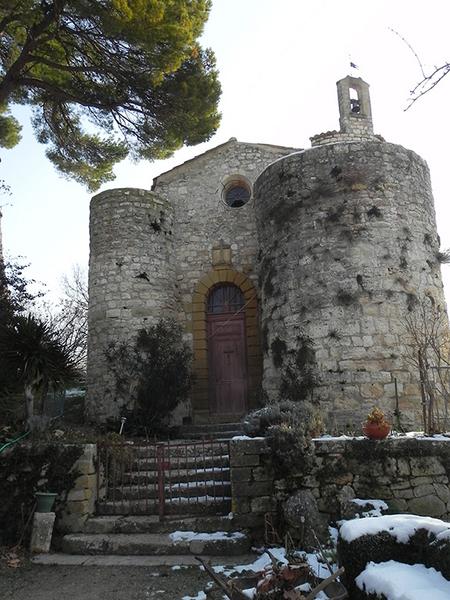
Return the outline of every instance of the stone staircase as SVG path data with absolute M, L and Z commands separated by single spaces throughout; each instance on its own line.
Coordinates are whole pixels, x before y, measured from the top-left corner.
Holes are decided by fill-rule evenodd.
M 207 424 L 184 426 L 183 427 L 180 433 L 180 437 L 186 439 L 231 439 L 232 437 L 242 435 L 242 425 L 239 421 L 234 423 Z
M 231 509 L 231 490 L 228 443 L 225 439 L 215 440 L 174 442 L 166 445 L 154 445 L 130 446 L 129 455 L 118 472 L 105 471 L 105 489 L 97 505 L 97 514 L 86 522 L 83 532 L 64 535 L 61 541 L 61 549 L 63 553 L 74 555 L 145 556 L 180 556 L 179 564 L 183 564 L 183 556 L 239 556 L 248 552 L 251 544 L 250 539 L 246 532 L 239 531 L 234 520 L 228 516 Z M 161 485 L 164 489 L 163 512 L 161 508 Z
M 62 540 L 61 551 L 68 554 L 89 555 L 111 555 L 134 556 L 139 555 L 156 556 L 176 555 L 239 556 L 249 552 L 250 540 L 246 533 L 233 531 L 232 520 L 227 517 L 207 517 L 160 520 L 154 516 L 143 517 L 139 516 L 99 516 L 87 521 L 84 533 L 65 535 Z

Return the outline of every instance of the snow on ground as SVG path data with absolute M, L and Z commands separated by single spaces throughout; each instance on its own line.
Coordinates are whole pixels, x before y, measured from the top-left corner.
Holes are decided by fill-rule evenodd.
M 263 437 L 253 437 L 245 435 L 238 435 L 231 438 L 232 442 L 234 440 L 264 440 L 267 438 Z
M 356 585 L 362 590 L 379 595 L 383 595 L 390 600 L 423 600 L 427 598 L 434 600 L 450 600 L 450 583 L 437 571 L 433 568 L 426 568 L 423 564 L 409 565 L 392 561 L 377 564 L 373 562 L 368 563 L 365 570 L 356 578 Z
M 174 542 L 178 542 L 198 540 L 207 541 L 226 540 L 233 539 L 235 540 L 244 538 L 245 534 L 238 532 L 222 532 L 220 531 L 212 533 L 198 533 L 191 531 L 176 531 L 169 534 L 170 539 Z
M 412 431 L 404 434 L 404 437 L 408 438 L 412 438 L 417 439 L 423 441 L 450 441 L 450 434 L 435 434 L 431 436 L 424 434 L 424 432 L 418 432 Z M 403 438 L 403 436 L 398 436 Z
M 199 591 L 197 595 L 195 596 L 183 596 L 182 600 L 207 600 L 207 596 L 206 595 L 203 591 Z
M 226 576 L 229 576 L 233 573 L 241 573 L 247 571 L 249 571 L 257 573 L 264 570 L 271 565 L 271 560 L 267 552 L 265 552 L 252 563 L 243 565 L 238 565 L 230 567 L 218 566 L 213 567 L 214 571 L 218 573 L 222 573 Z M 286 552 L 285 548 L 270 548 L 271 553 L 277 561 L 285 564 L 289 563 L 286 557 Z
M 343 540 L 350 542 L 364 535 L 374 535 L 383 531 L 387 531 L 392 536 L 400 543 L 407 543 L 417 530 L 422 529 L 426 529 L 429 533 L 445 535 L 450 531 L 450 524 L 435 518 L 418 516 L 409 514 L 400 514 L 396 515 L 387 515 L 376 518 L 369 517 L 347 521 L 340 527 L 340 535 Z

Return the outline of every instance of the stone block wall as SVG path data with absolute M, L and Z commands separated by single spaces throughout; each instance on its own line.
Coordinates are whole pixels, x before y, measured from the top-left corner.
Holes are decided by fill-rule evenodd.
M 56 526 L 59 531 L 65 533 L 82 531 L 85 523 L 89 516 L 94 515 L 97 496 L 97 448 L 96 444 L 84 444 L 83 453 L 73 466 L 71 470 L 80 472 L 79 476 L 75 481 L 73 488 L 68 492 L 67 497 L 63 511 L 58 516 Z
M 260 397 L 261 362 L 257 307 L 258 279 L 256 267 L 258 248 L 256 233 L 255 204 L 253 197 L 241 207 L 229 207 L 223 199 L 224 188 L 234 179 L 246 181 L 251 189 L 257 177 L 269 164 L 295 150 L 278 146 L 240 142 L 233 137 L 229 141 L 155 178 L 152 190 L 170 202 L 174 211 L 173 244 L 176 267 L 176 316 L 184 328 L 186 340 L 192 345 L 196 380 L 192 401 L 192 415 L 196 422 L 207 422 L 210 418 L 208 384 L 208 350 L 206 338 L 205 305 L 209 292 L 213 286 L 222 283 L 232 283 L 241 288 L 246 301 L 247 349 L 249 377 L 249 407 L 255 406 Z M 214 255 L 220 253 L 220 248 L 225 248 L 223 263 L 218 264 Z
M 302 486 L 312 490 L 317 499 L 319 510 L 331 517 L 338 516 L 343 503 L 354 497 L 365 499 L 374 498 L 384 500 L 389 507 L 390 512 L 402 512 L 446 519 L 450 519 L 450 441 L 434 441 L 430 439 L 410 438 L 392 438 L 379 442 L 360 438 L 351 440 L 315 440 L 316 467 L 311 475 L 303 480 Z
M 170 204 L 150 191 L 130 188 L 110 190 L 98 194 L 91 200 L 90 225 L 89 303 L 89 314 L 86 411 L 90 420 L 103 421 L 110 417 L 118 417 L 123 404 L 130 408 L 134 399 L 132 390 L 119 397 L 115 380 L 107 363 L 105 353 L 110 343 L 127 342 L 135 338 L 139 330 L 153 324 L 161 318 L 174 317 L 176 300 L 175 285 L 176 281 L 173 251 L 173 216 Z
M 232 512 L 242 526 L 259 528 L 263 526 L 265 513 L 276 512 L 276 502 L 273 494 L 274 488 L 274 475 L 270 458 L 270 451 L 265 438 L 243 438 L 233 438 L 230 443 L 230 463 L 232 494 Z
M 402 413 L 408 425 L 420 422 L 420 394 L 417 371 L 411 364 L 405 320 L 419 303 L 431 297 L 436 305 L 445 309 L 438 253 L 439 246 L 429 174 L 426 163 L 414 153 L 400 146 L 383 142 L 375 138 L 370 141 L 321 145 L 283 158 L 270 165 L 256 181 L 257 227 L 260 249 L 259 259 L 263 346 L 265 350 L 263 386 L 269 398 L 277 398 L 286 358 L 298 348 L 299 336 L 309 336 L 315 348 L 315 359 L 320 381 L 314 392 L 324 415 L 328 415 L 329 427 L 361 422 L 375 403 L 391 416 L 395 403 L 395 379 Z
M 391 438 L 384 441 L 373 441 L 361 438 L 323 438 L 314 440 L 315 465 L 307 472 L 294 473 L 287 479 L 280 479 L 271 464 L 271 452 L 264 438 L 232 440 L 230 457 L 233 501 L 232 508 L 234 515 L 241 517 L 250 517 L 249 524 L 261 523 L 265 513 L 273 512 L 298 490 L 310 490 L 316 499 L 319 511 L 326 521 L 342 518 L 346 506 L 352 498 L 385 500 L 391 513 L 403 512 L 446 519 L 450 519 L 450 441 L 414 438 Z
M 359 132 L 354 130 L 350 133 L 343 133 L 339 131 L 329 131 L 310 137 L 311 145 L 313 147 L 337 143 L 361 142 L 366 141 L 383 141 L 383 138 L 369 134 L 364 131 Z

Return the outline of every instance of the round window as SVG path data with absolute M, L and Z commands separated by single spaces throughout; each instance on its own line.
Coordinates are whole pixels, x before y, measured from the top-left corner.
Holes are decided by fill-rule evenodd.
M 225 203 L 229 206 L 233 208 L 241 207 L 249 201 L 251 197 L 251 189 L 249 185 L 244 181 L 240 180 L 232 180 L 225 186 L 223 196 Z

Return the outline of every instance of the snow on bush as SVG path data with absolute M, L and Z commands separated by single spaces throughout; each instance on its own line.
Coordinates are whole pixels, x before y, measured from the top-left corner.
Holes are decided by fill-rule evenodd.
M 400 563 L 392 560 L 387 562 L 379 563 L 370 562 L 356 579 L 356 584 L 360 590 L 364 591 L 368 594 L 377 594 L 380 598 L 383 594 L 388 600 L 423 600 L 427 598 L 434 600 L 448 600 L 450 596 L 450 583 L 437 571 L 433 568 L 429 568 L 419 564 L 411 565 Z
M 438 519 L 407 514 L 399 514 L 397 515 L 387 515 L 376 518 L 366 517 L 345 522 L 340 529 L 340 537 L 345 541 L 349 543 L 360 537 L 367 535 L 375 535 L 381 532 L 386 531 L 400 543 L 408 543 L 411 537 L 419 530 L 423 529 L 436 536 L 443 535 L 450 535 L 450 524 Z

